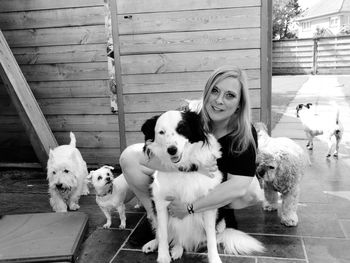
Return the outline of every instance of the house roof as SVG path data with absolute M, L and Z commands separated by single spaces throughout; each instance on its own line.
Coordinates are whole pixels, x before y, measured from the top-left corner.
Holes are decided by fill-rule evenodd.
M 350 12 L 350 0 L 332 0 L 331 2 L 328 0 L 320 0 L 313 6 L 312 6 L 304 12 L 303 17 L 299 18 L 298 21 L 308 20 L 309 19 L 318 17 L 337 13 L 342 12 Z

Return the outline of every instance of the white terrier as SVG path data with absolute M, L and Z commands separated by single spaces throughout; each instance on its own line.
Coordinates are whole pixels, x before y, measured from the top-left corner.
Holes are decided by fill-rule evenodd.
M 50 148 L 49 159 L 47 165 L 47 177 L 49 184 L 50 204 L 55 212 L 67 212 L 67 205 L 70 210 L 76 210 L 80 208 L 78 203 L 81 195 L 87 195 L 89 191 L 87 184 L 87 178 L 88 172 L 86 163 L 83 159 L 80 152 L 76 147 L 76 139 L 74 134 L 70 131 L 70 138 L 71 140 L 69 145 L 61 145 L 52 150 Z
M 125 203 L 131 200 L 134 196 L 127 183 L 123 174 L 115 178 L 114 177 L 112 171 L 114 168 L 110 166 L 104 166 L 100 168 L 89 173 L 88 178 L 94 187 L 96 192 L 96 201 L 102 211 L 107 218 L 107 222 L 103 226 L 103 228 L 110 228 L 111 224 L 111 215 L 112 209 L 116 208 L 119 214 L 120 220 L 121 222 L 119 226 L 120 229 L 124 229 L 126 226 Z

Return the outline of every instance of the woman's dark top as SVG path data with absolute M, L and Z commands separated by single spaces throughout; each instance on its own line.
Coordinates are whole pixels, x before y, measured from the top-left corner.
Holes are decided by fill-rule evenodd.
M 218 140 L 221 146 L 222 157 L 216 161 L 219 169 L 223 174 L 223 181 L 227 181 L 227 174 L 229 174 L 253 177 L 256 171 L 256 152 L 252 143 L 245 151 L 240 154 L 233 153 L 229 153 L 230 142 L 231 138 L 227 135 L 222 137 Z M 229 228 L 237 228 L 237 222 L 235 218 L 234 211 L 233 209 L 227 209 L 226 207 L 222 207 L 218 209 L 218 214 L 217 223 L 220 222 L 225 217 L 226 227 Z M 257 132 L 252 124 L 252 132 L 254 140 L 255 140 L 256 148 L 258 147 Z

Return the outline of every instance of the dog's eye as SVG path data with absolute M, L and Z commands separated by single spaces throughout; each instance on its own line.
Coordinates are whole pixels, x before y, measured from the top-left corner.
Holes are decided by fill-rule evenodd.
M 65 169 L 64 170 L 63 172 L 65 173 L 69 173 L 69 170 Z
M 100 180 L 103 178 L 100 176 L 99 175 L 97 179 Z
M 160 133 L 158 134 L 164 135 L 166 133 L 162 130 L 158 132 Z
M 112 174 L 108 173 L 106 174 L 109 176 Z
M 55 171 L 52 172 L 55 176 L 56 172 Z
M 273 166 L 268 166 L 269 169 L 275 169 L 275 167 Z

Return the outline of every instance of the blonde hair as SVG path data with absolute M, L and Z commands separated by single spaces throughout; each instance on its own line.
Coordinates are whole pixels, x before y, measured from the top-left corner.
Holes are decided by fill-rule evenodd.
M 205 88 L 203 92 L 203 105 L 206 105 L 213 88 L 222 80 L 230 77 L 238 80 L 240 84 L 241 88 L 241 96 L 237 113 L 232 115 L 231 119 L 229 121 L 229 129 L 233 131 L 227 135 L 231 137 L 231 142 L 229 150 L 230 153 L 235 153 L 239 154 L 245 151 L 251 143 L 256 150 L 256 146 L 255 141 L 252 134 L 251 117 L 251 113 L 249 97 L 249 92 L 247 82 L 247 78 L 245 72 L 234 66 L 223 66 L 214 71 L 210 76 L 206 83 Z M 205 107 L 202 107 L 201 114 L 202 119 L 204 127 L 208 132 L 212 132 L 212 126 L 211 121 Z

